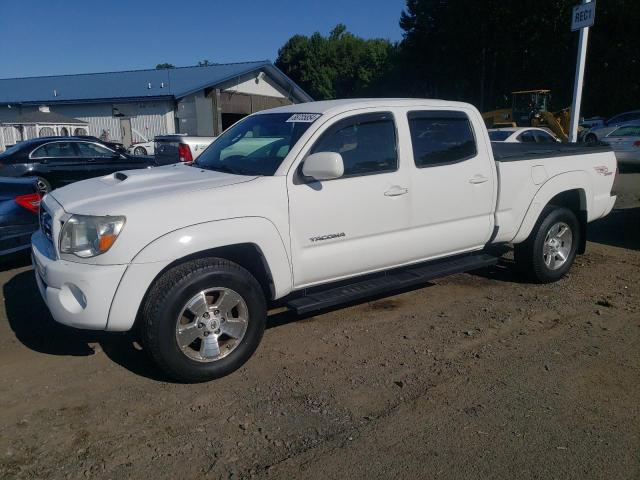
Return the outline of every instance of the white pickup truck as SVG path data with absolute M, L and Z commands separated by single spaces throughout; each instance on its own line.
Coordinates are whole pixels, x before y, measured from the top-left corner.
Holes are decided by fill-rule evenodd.
M 37 284 L 55 320 L 78 328 L 126 331 L 139 326 L 144 347 L 167 374 L 184 382 L 206 381 L 229 373 L 244 364 L 257 347 L 265 327 L 268 306 L 278 299 L 300 314 L 423 282 L 441 276 L 496 264 L 495 246 L 514 245 L 517 266 L 533 281 L 548 282 L 561 278 L 585 247 L 586 224 L 610 213 L 616 198 L 610 194 L 616 170 L 616 157 L 607 147 L 579 145 L 491 144 L 481 114 L 469 104 L 435 100 L 389 100 L 342 100 L 292 105 L 252 114 L 222 134 L 192 165 L 179 164 L 147 170 L 127 171 L 79 182 L 51 192 L 42 201 L 40 230 L 31 239 Z

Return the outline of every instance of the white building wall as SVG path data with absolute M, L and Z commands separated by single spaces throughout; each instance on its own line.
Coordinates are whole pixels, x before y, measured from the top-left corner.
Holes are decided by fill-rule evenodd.
M 119 120 L 113 116 L 113 111 L 112 104 L 103 103 L 105 104 L 83 104 L 61 105 L 50 105 L 51 111 L 84 121 L 88 123 L 89 134 L 98 137 L 102 135 L 103 131 L 107 131 L 110 140 L 120 141 L 121 139 Z
M 267 75 L 264 72 L 260 71 L 243 76 L 222 84 L 219 88 L 224 91 L 238 93 L 242 93 L 246 94 L 280 98 L 288 98 L 288 94 Z
M 89 123 L 89 134 L 100 137 L 104 130 L 108 132 L 110 140 L 122 141 L 122 134 L 120 124 L 120 117 L 113 117 L 114 113 L 119 113 L 131 119 L 132 135 L 133 142 L 140 142 L 146 139 L 150 141 L 157 135 L 162 135 L 173 132 L 173 101 L 151 101 L 149 102 L 115 103 L 93 104 L 61 105 L 50 106 L 53 111 L 85 121 Z

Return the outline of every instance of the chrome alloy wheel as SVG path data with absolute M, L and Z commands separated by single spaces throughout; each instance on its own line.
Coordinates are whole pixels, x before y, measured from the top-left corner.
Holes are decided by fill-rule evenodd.
M 177 319 L 176 330 L 176 337 L 177 345 L 186 356 L 193 360 L 201 362 L 212 362 L 222 359 L 234 350 L 241 342 L 246 332 L 249 318 L 248 308 L 243 298 L 236 292 L 230 289 L 222 287 L 216 287 L 199 292 L 186 303 Z
M 551 226 L 546 235 L 543 247 L 543 257 L 545 265 L 551 270 L 556 270 L 560 268 L 566 263 L 571 251 L 573 236 L 572 231 L 566 223 L 562 222 L 558 222 Z
M 38 193 L 42 196 L 46 195 L 49 191 L 50 187 L 49 186 L 45 180 L 38 177 L 36 181 L 36 186 Z

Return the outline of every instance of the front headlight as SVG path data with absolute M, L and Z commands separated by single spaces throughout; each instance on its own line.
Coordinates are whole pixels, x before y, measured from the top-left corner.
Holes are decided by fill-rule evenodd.
M 104 253 L 109 250 L 115 242 L 125 223 L 125 216 L 108 216 L 100 217 L 96 216 L 72 215 L 64 224 L 60 236 L 60 252 L 64 254 L 72 254 L 82 258 L 87 258 L 96 256 Z

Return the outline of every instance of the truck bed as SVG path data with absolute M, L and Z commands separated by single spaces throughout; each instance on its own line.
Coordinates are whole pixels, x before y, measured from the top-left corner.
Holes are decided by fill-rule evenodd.
M 531 160 L 542 158 L 563 157 L 575 155 L 584 155 L 594 153 L 607 152 L 612 151 L 610 146 L 602 144 L 572 143 L 542 144 L 520 143 L 492 142 L 491 144 L 495 161 L 501 162 L 509 162 Z

